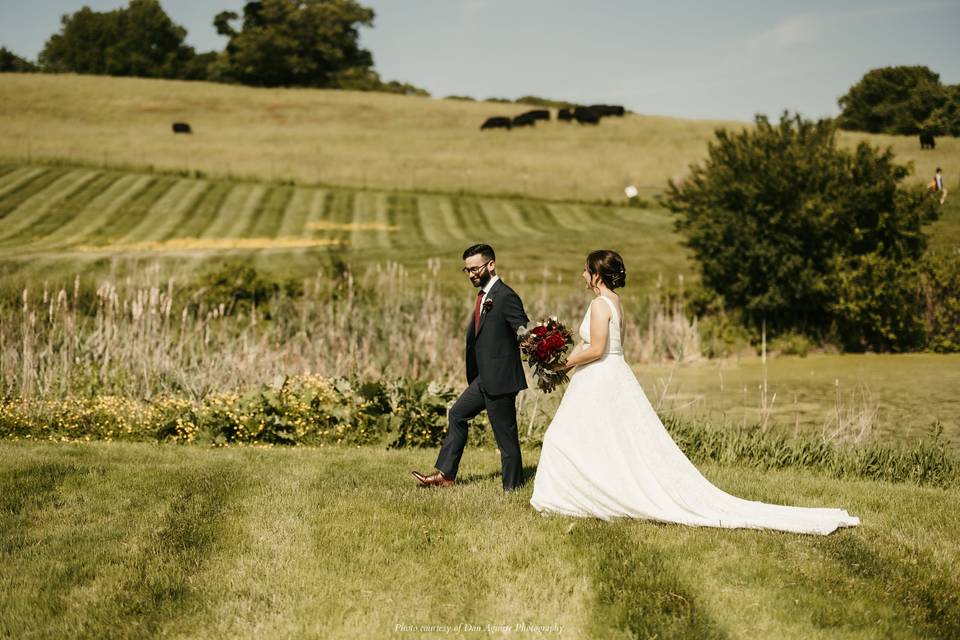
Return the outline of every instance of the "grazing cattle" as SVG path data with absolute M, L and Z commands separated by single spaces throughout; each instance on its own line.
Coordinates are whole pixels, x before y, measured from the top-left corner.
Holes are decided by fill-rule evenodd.
M 550 121 L 550 114 L 549 110 L 545 109 L 541 109 L 539 110 L 534 110 L 528 111 L 520 115 L 520 117 L 528 116 L 534 120 L 543 120 Z
M 181 133 L 188 134 L 192 133 L 191 126 L 187 123 L 178 122 L 173 123 L 172 128 L 174 133 Z
M 528 112 L 519 115 L 513 118 L 512 123 L 512 127 L 530 126 L 534 126 L 536 122 L 536 118 L 530 114 L 533 112 Z
M 572 121 L 574 118 L 573 111 L 568 108 L 562 108 L 558 110 L 558 115 L 557 117 L 559 121 Z
M 503 128 L 510 129 L 512 125 L 511 119 L 508 117 L 490 117 L 482 124 L 481 129 Z
M 920 134 L 919 138 L 921 149 L 935 149 L 935 138 L 933 134 L 925 133 L 924 134 Z
M 600 114 L 590 107 L 577 107 L 574 111 L 573 117 L 581 124 L 598 124 L 600 119 Z

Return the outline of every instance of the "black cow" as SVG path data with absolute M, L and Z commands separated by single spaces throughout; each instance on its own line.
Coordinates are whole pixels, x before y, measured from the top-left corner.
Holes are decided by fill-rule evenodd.
M 536 120 L 529 112 L 528 113 L 524 113 L 514 117 L 512 121 L 512 127 L 531 126 L 535 126 Z
M 550 114 L 549 110 L 545 109 L 541 109 L 539 110 L 534 110 L 528 111 L 520 115 L 520 117 L 528 116 L 534 120 L 543 120 L 550 121 Z
M 615 105 L 593 105 L 592 108 L 602 116 L 612 116 L 621 117 L 625 115 L 625 110 L 623 106 Z
M 512 125 L 511 119 L 508 117 L 490 117 L 482 124 L 481 129 L 503 128 L 510 129 Z
M 919 138 L 921 149 L 935 149 L 935 138 L 933 134 L 925 133 L 924 134 L 920 134 Z
M 573 117 L 581 124 L 591 124 L 595 125 L 599 123 L 600 118 L 600 114 L 591 107 L 578 107 L 574 110 Z
M 173 131 L 175 134 L 178 133 L 188 134 L 192 133 L 191 126 L 187 123 L 179 122 L 175 122 L 172 126 Z
M 562 108 L 558 110 L 558 115 L 557 117 L 559 121 L 572 121 L 574 118 L 573 111 L 569 108 Z

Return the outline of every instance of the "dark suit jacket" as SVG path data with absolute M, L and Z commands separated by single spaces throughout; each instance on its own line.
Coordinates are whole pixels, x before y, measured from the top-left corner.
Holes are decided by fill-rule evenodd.
M 469 322 L 466 339 L 466 370 L 468 385 L 479 377 L 481 389 L 491 396 L 517 392 L 527 387 L 521 360 L 516 332 L 519 327 L 524 326 L 529 322 L 519 295 L 499 279 L 488 292 L 487 301 L 493 301 L 489 311 L 482 310 L 479 325 L 479 331 L 475 337 L 473 316 Z

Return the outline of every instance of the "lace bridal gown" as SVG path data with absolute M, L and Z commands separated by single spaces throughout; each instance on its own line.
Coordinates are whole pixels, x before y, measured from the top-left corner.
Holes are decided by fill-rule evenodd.
M 695 468 L 670 437 L 623 356 L 618 313 L 614 301 L 600 295 L 612 308 L 607 348 L 601 359 L 582 366 L 574 373 L 545 436 L 530 503 L 538 511 L 605 519 L 625 517 L 710 527 L 772 529 L 807 534 L 829 534 L 838 528 L 858 525 L 860 519 L 841 509 L 782 506 L 738 498 L 715 487 Z M 589 307 L 578 332 L 586 344 L 590 336 L 590 311 Z

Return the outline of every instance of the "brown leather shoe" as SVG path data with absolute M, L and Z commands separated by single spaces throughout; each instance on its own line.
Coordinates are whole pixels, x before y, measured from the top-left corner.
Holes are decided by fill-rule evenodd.
M 444 487 L 453 485 L 456 478 L 448 477 L 440 471 L 438 470 L 429 475 L 425 475 L 417 471 L 411 471 L 412 475 L 419 481 L 421 486 L 426 487 L 437 486 Z

